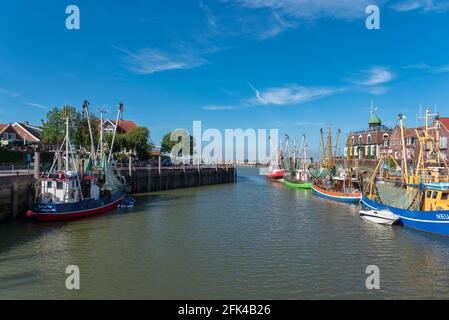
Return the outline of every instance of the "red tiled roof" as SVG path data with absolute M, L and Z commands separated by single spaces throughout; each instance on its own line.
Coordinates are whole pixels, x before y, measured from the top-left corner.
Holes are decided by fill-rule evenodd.
M 448 130 L 449 130 L 449 118 L 439 118 L 439 122 Z
M 27 141 L 36 142 L 40 142 L 39 135 L 36 131 L 35 133 L 36 130 L 31 130 L 27 125 L 20 123 L 15 123 L 13 126 L 15 131 L 18 133 L 21 138 Z
M 138 128 L 138 126 L 135 122 L 127 120 L 119 120 L 118 123 L 118 127 L 122 129 L 125 132 L 129 132 L 137 128 Z M 112 123 L 115 124 L 116 124 L 116 122 L 115 120 L 111 120 Z
M 0 133 L 10 125 L 8 124 L 0 124 Z

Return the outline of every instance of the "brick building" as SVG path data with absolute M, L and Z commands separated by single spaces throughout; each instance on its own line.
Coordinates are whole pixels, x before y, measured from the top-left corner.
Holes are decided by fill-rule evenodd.
M 383 125 L 381 119 L 377 115 L 376 109 L 372 106 L 371 111 L 371 117 L 368 123 L 368 128 L 363 130 L 351 132 L 348 137 L 348 144 L 344 150 L 345 157 L 347 154 L 349 144 L 351 145 L 353 157 L 362 160 L 368 160 L 379 159 L 381 155 L 381 148 L 388 144 L 389 137 L 392 130 Z

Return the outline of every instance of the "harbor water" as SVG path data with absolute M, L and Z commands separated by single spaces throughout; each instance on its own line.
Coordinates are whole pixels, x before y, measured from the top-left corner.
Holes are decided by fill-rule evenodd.
M 81 220 L 45 223 L 22 219 L 0 224 L 0 299 L 7 299 L 288 299 L 362 299 L 449 298 L 449 239 L 418 232 L 398 226 L 389 227 L 371 223 L 360 218 L 358 205 L 342 204 L 314 196 L 311 191 L 286 189 L 281 183 L 268 181 L 259 175 L 257 168 L 238 168 L 238 183 L 168 191 L 136 196 L 136 206 Z M 71 291 L 66 288 L 66 268 L 69 264 L 79 266 L 81 289 Z M 366 267 L 376 265 L 380 271 L 380 290 L 367 290 L 365 283 L 367 278 Z

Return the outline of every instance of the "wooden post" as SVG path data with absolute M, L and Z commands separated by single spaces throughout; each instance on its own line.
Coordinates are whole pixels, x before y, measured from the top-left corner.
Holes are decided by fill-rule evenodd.
M 129 175 L 131 178 L 132 174 L 132 158 L 130 154 L 129 157 L 129 169 L 128 167 L 129 171 Z
M 18 184 L 19 183 L 15 182 L 11 185 L 11 215 L 14 220 L 17 217 L 18 213 L 18 190 L 19 192 Z
M 39 179 L 40 175 L 40 153 L 38 148 L 36 148 L 34 156 L 34 177 L 35 179 Z
M 158 159 L 158 170 L 160 176 L 161 174 L 161 156 L 159 156 Z

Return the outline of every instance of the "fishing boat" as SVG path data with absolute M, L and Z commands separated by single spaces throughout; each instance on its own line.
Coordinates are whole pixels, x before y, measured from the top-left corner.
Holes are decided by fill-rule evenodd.
M 394 214 L 390 211 L 384 210 L 360 210 L 360 215 L 363 219 L 379 224 L 392 225 L 396 223 L 399 219 L 399 216 L 398 216 Z
M 366 208 L 377 210 L 388 210 L 399 217 L 399 222 L 407 227 L 417 230 L 449 237 L 449 169 L 445 158 L 441 156 L 438 140 L 430 133 L 431 129 L 429 123 L 430 118 L 437 118 L 439 114 L 431 114 L 431 108 L 426 108 L 425 127 L 416 129 L 416 134 L 419 144 L 419 154 L 417 164 L 410 176 L 407 161 L 402 160 L 402 182 L 393 182 L 382 178 L 380 166 L 387 159 L 381 159 L 378 164 L 370 180 L 369 188 L 362 198 L 362 205 Z M 403 122 L 404 116 L 399 114 L 398 118 L 400 123 L 402 143 L 402 159 L 407 159 L 405 145 Z
M 109 153 L 105 151 L 103 138 L 103 126 L 101 125 L 99 147 L 96 152 L 93 142 L 93 136 L 88 109 L 88 102 L 84 101 L 83 107 L 88 123 L 91 142 L 91 151 L 87 159 L 82 159 L 82 154 L 74 149 L 70 135 L 71 114 L 74 110 L 65 107 L 65 137 L 59 149 L 55 154 L 53 163 L 49 171 L 42 174 L 37 183 L 37 199 L 31 208 L 26 215 L 43 221 L 52 221 L 65 220 L 84 217 L 106 212 L 115 208 L 127 197 L 124 178 L 111 166 L 112 153 L 116 132 L 115 128 Z M 124 105 L 119 103 L 118 121 Z M 100 123 L 103 124 L 103 112 Z
M 312 189 L 312 183 L 311 176 L 309 172 L 309 168 L 311 161 L 308 157 L 308 146 L 305 135 L 303 134 L 300 148 L 297 157 L 296 143 L 294 143 L 295 148 L 294 148 L 292 160 L 293 163 L 289 163 L 287 167 L 292 168 L 285 174 L 284 181 L 285 186 L 289 188 L 300 189 Z
M 267 174 L 266 172 L 266 177 L 272 179 L 283 179 L 286 171 L 283 169 L 271 169 L 273 170 L 269 170 Z
M 265 175 L 268 178 L 274 180 L 281 180 L 283 179 L 286 172 L 286 170 L 282 168 L 281 157 L 282 159 L 282 154 L 280 151 L 276 151 L 275 155 L 275 159 L 274 159 L 270 161 L 270 165 L 268 171 Z M 272 149 L 273 150 L 274 150 L 274 146 L 272 145 L 271 136 L 270 139 L 270 145 Z
M 327 144 L 325 144 L 323 131 L 321 128 L 321 136 L 323 156 L 323 160 L 320 168 L 314 171 L 313 177 L 314 176 L 312 188 L 315 195 L 339 202 L 358 203 L 361 201 L 362 195 L 358 181 L 358 179 L 354 177 L 354 171 L 350 164 L 352 155 L 349 146 L 347 156 L 346 169 L 340 170 L 339 175 L 335 163 L 337 155 L 338 142 L 341 132 L 340 128 L 338 131 L 336 141 L 336 145 L 332 147 L 331 131 L 329 127 L 327 134 Z

